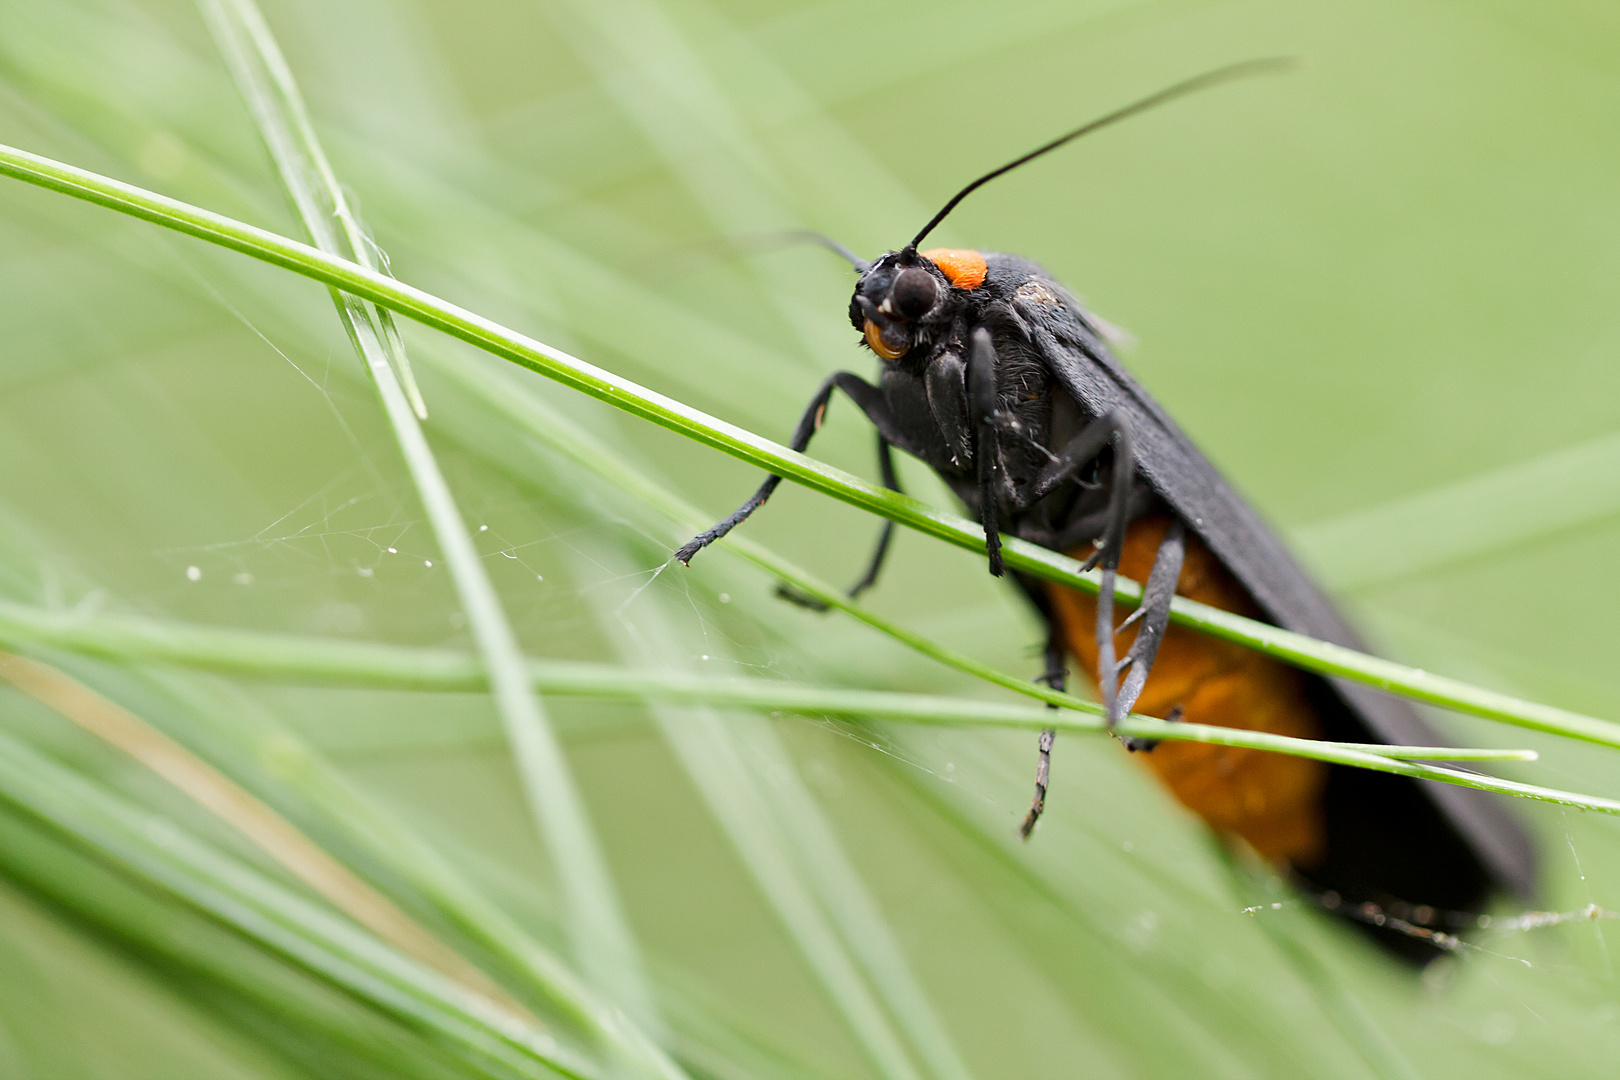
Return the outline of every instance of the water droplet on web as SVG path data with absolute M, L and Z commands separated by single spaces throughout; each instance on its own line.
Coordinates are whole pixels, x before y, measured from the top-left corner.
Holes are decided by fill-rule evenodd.
M 536 580 L 542 582 L 544 581 L 543 575 L 537 574 L 536 576 Z
M 187 579 L 193 582 L 199 581 L 202 575 L 201 567 L 195 565 L 191 565 L 187 567 L 185 572 Z
M 373 568 L 369 567 L 357 567 L 357 572 L 361 577 L 369 578 L 373 576 L 374 572 Z
M 710 655 L 704 654 L 700 656 L 700 660 L 706 661 L 710 659 Z
M 424 566 L 430 569 L 433 565 L 431 560 L 424 560 Z
M 480 525 L 479 530 L 481 532 L 487 531 L 489 527 L 486 523 L 482 525 Z
M 720 593 L 718 597 L 719 602 L 723 604 L 728 604 L 732 600 L 728 593 Z
M 397 553 L 397 549 L 393 547 L 388 547 L 386 550 L 388 553 L 393 554 Z

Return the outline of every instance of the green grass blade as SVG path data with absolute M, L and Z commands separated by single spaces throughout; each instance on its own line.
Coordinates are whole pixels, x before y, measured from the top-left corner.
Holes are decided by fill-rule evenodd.
M 0 641 L 16 647 L 46 646 L 111 660 L 167 663 L 249 677 L 367 687 L 459 692 L 487 689 L 489 679 L 478 657 L 467 653 L 326 638 L 223 629 L 141 618 L 52 612 L 0 600 Z M 1049 726 L 1079 733 L 1102 732 L 1102 708 L 1077 698 L 1072 712 L 956 697 L 818 686 L 761 678 L 719 678 L 593 663 L 526 660 L 529 676 L 541 693 L 619 701 L 647 701 L 943 726 L 991 726 L 1037 731 Z M 1241 740 L 1230 743 L 1294 754 L 1332 748 L 1418 760 L 1536 760 L 1535 751 L 1519 749 L 1420 747 L 1310 741 L 1272 734 L 1181 723 L 1170 725 L 1151 717 L 1133 716 L 1120 731 L 1182 741 Z
M 231 673 L 419 689 L 468 690 L 484 686 L 484 675 L 472 657 L 452 652 L 218 630 L 104 617 L 92 619 L 38 612 L 0 601 L 0 639 L 26 645 L 42 643 L 111 658 L 165 660 Z M 1103 733 L 1100 706 L 1075 698 L 1070 713 L 949 697 L 818 687 L 756 679 L 711 679 L 590 664 L 528 661 L 528 677 L 548 693 L 611 700 L 703 704 L 908 723 L 1008 727 L 1034 731 L 1048 726 L 1079 733 Z M 1619 801 L 1418 764 L 1422 761 L 1535 760 L 1534 750 L 1390 746 L 1304 740 L 1263 732 L 1175 722 L 1134 714 L 1116 727 L 1120 733 L 1170 741 L 1192 741 L 1272 751 L 1462 785 L 1609 813 L 1620 812 Z
M 755 751 L 774 737 L 756 721 L 733 722 L 702 706 L 681 708 L 656 704 L 650 709 L 660 730 L 820 984 L 879 1075 L 887 1080 L 922 1080 L 875 994 L 859 972 L 864 965 L 856 943 L 847 939 L 848 909 L 826 903 L 825 883 L 816 876 L 824 867 L 803 864 L 804 848 L 784 818 L 777 794 L 784 780 L 777 770 L 761 773 Z M 599 619 L 626 661 L 667 665 L 680 654 L 679 635 L 660 596 L 638 606 L 633 627 L 616 613 L 599 609 Z M 631 572 L 636 563 L 624 554 L 597 549 L 591 556 L 621 574 Z M 792 769 L 791 763 L 779 749 L 772 764 Z
M 161 889 L 273 953 L 426 1035 L 490 1077 L 567 1075 L 582 1080 L 599 1080 L 599 1070 L 549 1037 L 456 984 L 387 947 L 368 934 L 186 834 L 173 823 L 96 788 L 86 780 L 5 735 L 0 735 L 0 798 L 44 822 L 120 870 Z
M 55 667 L 22 657 L 0 653 L 0 679 L 144 766 L 194 801 L 199 807 L 236 830 L 289 873 L 344 914 L 401 952 L 514 1011 L 521 1009 L 487 975 L 460 955 L 270 806 L 190 750 L 131 712 Z
M 603 1044 L 643 1040 L 647 1037 L 548 948 L 519 926 L 505 910 L 472 885 L 456 866 L 393 815 L 378 808 L 306 740 L 246 694 L 219 687 L 201 687 L 171 670 L 147 671 L 146 677 L 192 712 L 207 716 L 231 743 L 242 762 L 278 764 L 269 777 L 255 769 L 252 780 L 273 785 L 280 801 L 290 800 L 321 825 L 322 835 L 336 834 L 409 884 L 461 933 L 484 948 L 538 1000 Z M 464 689 L 485 690 L 489 681 L 477 656 L 463 653 L 457 658 L 473 678 Z
M 1351 990 L 1310 950 L 1297 933 L 1297 919 L 1289 919 L 1290 925 L 1267 919 L 1260 922 L 1262 930 L 1316 998 L 1324 1014 L 1379 1080 L 1420 1080 L 1419 1075 Z M 1236 895 L 1252 893 L 1254 882 L 1231 854 L 1223 849 L 1217 854 Z
M 419 423 L 420 397 L 415 409 L 395 373 L 407 369 L 397 333 L 357 297 L 334 295 L 346 329 L 372 378 L 446 560 L 483 660 L 534 817 L 556 866 L 556 879 L 569 909 L 567 924 L 576 961 L 599 988 L 642 1024 L 657 1024 L 656 1011 L 636 946 L 562 749 L 525 673 L 516 637 Z M 320 146 L 290 72 L 268 28 L 250 0 L 209 0 L 203 7 L 298 213 L 322 251 L 358 262 L 376 274 L 372 251 Z M 647 1042 L 639 1041 L 618 1048 L 652 1075 L 681 1076 L 680 1070 L 662 1054 L 647 1060 Z
M 9 147 L 0 146 L 0 173 L 192 235 L 351 292 L 699 442 L 904 525 L 970 550 L 983 551 L 983 535 L 972 522 L 878 487 L 540 343 L 430 294 L 284 237 L 121 182 Z M 1473 715 L 1620 748 L 1620 725 L 1516 698 L 1299 635 L 1178 597 L 1171 612 L 1175 622 L 1251 647 L 1310 671 L 1353 679 L 1387 691 Z M 1003 547 L 1007 564 L 1044 579 L 1095 592 L 1097 578 L 1064 555 L 1009 537 Z M 1118 591 L 1122 603 L 1140 597 L 1139 585 L 1122 581 Z
M 757 722 L 721 726 L 760 773 L 771 780 L 760 791 L 844 943 L 919 1059 L 940 1080 L 968 1080 L 972 1075 L 942 1017 L 935 1009 L 899 943 L 895 931 L 855 867 L 824 812 L 808 790 L 787 746 L 771 726 Z
M 377 1075 L 415 1080 L 458 1080 L 470 1074 L 454 1057 L 355 1000 L 288 965 L 175 900 L 149 891 L 78 849 L 56 832 L 7 808 L 0 812 L 0 854 L 9 881 L 84 924 L 197 998 L 205 1010 L 222 1012 L 280 1053 L 315 1056 L 332 1074 L 361 1076 Z M 250 1028 L 243 1014 L 251 1012 L 263 1018 Z
M 1366 590 L 1537 540 L 1612 515 L 1620 505 L 1620 436 L 1607 436 L 1307 526 L 1292 534 L 1301 551 L 1313 564 L 1328 568 L 1324 583 L 1335 591 Z
M 179 707 L 166 720 L 183 725 L 174 735 L 209 745 L 215 766 L 279 805 L 296 807 L 302 821 L 315 823 L 321 838 L 340 837 L 347 853 L 357 849 L 411 886 L 460 932 L 489 951 L 540 1000 L 601 1043 L 635 1043 L 646 1038 L 617 1008 L 605 1002 L 554 954 L 517 926 L 512 917 L 467 882 L 463 875 L 434 848 L 361 795 L 297 734 L 248 696 L 204 687 L 172 670 L 147 671 L 144 676 Z M 485 690 L 489 681 L 477 656 L 463 653 L 456 658 L 473 679 L 466 689 Z M 153 654 L 145 658 L 164 663 L 182 662 L 177 655 Z M 220 735 L 228 749 L 221 755 Z M 141 659 L 130 653 L 124 662 Z M 657 1054 L 651 1046 L 641 1053 Z

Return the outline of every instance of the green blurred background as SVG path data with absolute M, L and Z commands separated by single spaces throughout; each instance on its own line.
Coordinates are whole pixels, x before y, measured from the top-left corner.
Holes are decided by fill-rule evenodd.
M 869 256 L 903 242 L 959 184 L 1079 121 L 1193 73 L 1250 56 L 1299 56 L 1297 73 L 1220 88 L 1100 134 L 1001 181 L 969 200 L 935 239 L 1032 256 L 1133 337 L 1126 363 L 1293 543 L 1385 653 L 1414 665 L 1600 716 L 1619 717 L 1620 375 L 1619 10 L 1602 3 L 763 3 L 638 0 L 268 3 L 264 6 L 338 170 L 399 277 L 732 422 L 779 439 L 826 371 L 871 366 L 845 319 L 850 272 L 813 247 L 739 257 L 719 239 L 776 228 L 817 227 Z M 1342 928 L 1295 909 L 1243 915 L 1267 885 L 1232 881 L 1207 836 L 1109 741 L 1060 739 L 1047 818 L 1027 848 L 1012 836 L 1029 794 L 1034 739 L 1019 734 L 839 726 L 813 717 L 735 725 L 767 783 L 803 783 L 866 884 L 972 1077 L 1372 1076 L 1274 930 L 1302 945 L 1423 1076 L 1610 1076 L 1620 1047 L 1620 993 L 1600 920 L 1479 936 L 1479 946 L 1415 979 Z M 9 180 L 0 187 L 0 575 L 7 598 L 270 630 L 465 648 L 469 642 L 434 541 L 329 298 L 311 282 Z M 718 517 L 758 482 L 750 468 L 414 327 L 404 329 L 433 414 L 427 427 L 529 654 L 987 697 L 990 692 L 850 622 L 781 605 L 768 578 L 722 550 L 657 575 L 669 542 L 654 516 L 503 425 L 447 372 L 477 364 L 620 446 L 649 474 Z M 637 708 L 551 700 L 678 1054 L 699 1076 L 876 1076 L 651 714 Z M 72 898 L 127 890 L 88 862 L 48 882 L 26 853 L 54 842 L 6 817 L 0 848 L 0 1078 L 370 1075 L 248 998 L 221 992 L 129 933 L 111 900 L 96 913 Z M 205 23 L 184 1 L 0 0 L 0 139 L 301 237 Z M 486 698 L 275 686 L 63 664 L 177 736 L 187 716 L 226 712 L 312 746 L 545 940 L 561 943 L 555 885 Z M 970 554 L 904 533 L 873 607 L 1006 670 L 1035 675 L 1039 634 L 1029 611 Z M 1521 804 L 1543 850 L 1545 908 L 1620 907 L 1620 838 L 1611 820 Z M 857 510 L 788 486 L 749 527 L 754 537 L 837 582 L 854 575 L 877 526 Z M 0 692 L 4 729 L 195 829 L 211 829 L 194 807 L 9 689 Z M 1448 715 L 1447 731 L 1477 745 L 1536 745 L 1544 759 L 1510 776 L 1612 796 L 1609 754 Z M 870 432 L 841 404 L 814 453 L 871 476 Z M 172 935 L 242 950 L 244 970 L 283 977 L 191 916 L 158 909 Z M 918 464 L 903 464 L 907 489 L 944 506 L 948 496 Z M 272 801 L 276 761 L 259 761 L 261 792 Z

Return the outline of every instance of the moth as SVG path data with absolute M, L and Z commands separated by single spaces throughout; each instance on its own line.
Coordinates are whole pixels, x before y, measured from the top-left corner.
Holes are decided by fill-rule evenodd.
M 1081 126 L 968 184 L 907 245 L 868 262 L 825 237 L 813 237 L 846 258 L 858 273 L 848 318 L 881 365 L 876 383 L 844 370 L 824 381 L 798 423 L 791 445 L 802 452 L 820 427 L 835 391 L 853 401 L 877 431 L 879 468 L 888 487 L 899 490 L 891 453 L 898 448 L 938 472 L 984 529 L 990 573 L 1003 576 L 1002 532 L 1072 556 L 1102 573 L 1098 596 L 1019 574 L 1011 575 L 1048 625 L 1045 682 L 1062 689 L 1071 657 L 1100 693 L 1111 726 L 1132 711 L 1162 718 L 1337 741 L 1439 746 L 1444 740 L 1405 702 L 1357 684 L 1306 673 L 1249 649 L 1169 624 L 1171 598 L 1178 595 L 1363 652 L 1361 640 L 1274 533 L 1109 350 L 1103 324 L 1037 264 L 1015 255 L 955 249 L 919 250 L 924 239 L 968 194 L 997 177 L 1092 131 L 1206 86 L 1278 66 L 1255 60 L 1189 79 Z M 1239 838 L 1263 858 L 1284 867 L 1320 905 L 1357 921 L 1393 952 L 1419 963 L 1437 955 L 1436 936 L 1464 927 L 1495 890 L 1528 896 L 1536 875 L 1531 842 L 1497 799 L 1484 792 L 1255 750 L 1182 742 L 1149 745 L 1124 739 L 1177 798 L 1221 834 Z M 763 505 L 781 479 L 772 475 L 741 508 L 675 553 L 684 564 Z M 1054 732 L 1040 735 L 1035 798 L 1020 830 L 1027 839 L 1045 804 Z M 1145 584 L 1141 604 L 1125 619 L 1116 618 L 1113 583 L 1120 573 Z M 890 522 L 852 596 L 873 584 L 889 548 Z

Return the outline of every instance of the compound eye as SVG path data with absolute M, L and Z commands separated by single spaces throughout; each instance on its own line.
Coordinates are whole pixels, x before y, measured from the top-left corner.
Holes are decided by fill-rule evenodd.
M 928 271 L 914 267 L 901 271 L 895 278 L 891 293 L 891 303 L 896 313 L 905 319 L 916 319 L 927 313 L 934 305 L 938 296 L 938 282 Z

